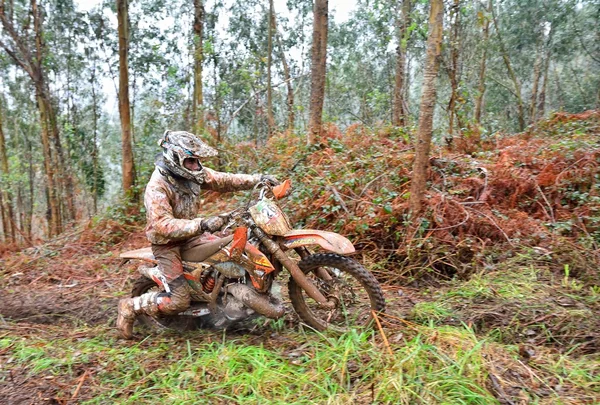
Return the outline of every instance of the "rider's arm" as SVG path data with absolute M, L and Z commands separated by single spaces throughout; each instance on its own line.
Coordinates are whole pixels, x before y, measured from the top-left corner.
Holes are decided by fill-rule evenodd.
M 149 186 L 145 194 L 144 202 L 147 214 L 147 221 L 146 234 L 151 242 L 157 244 L 162 244 L 174 241 L 183 240 L 197 235 L 202 232 L 202 218 L 188 219 L 178 219 L 174 218 L 171 204 L 165 189 L 157 186 L 153 187 Z
M 208 168 L 204 168 L 205 174 L 205 181 L 201 188 L 221 192 L 225 192 L 252 189 L 261 179 L 261 175 L 259 174 L 254 175 L 219 172 Z

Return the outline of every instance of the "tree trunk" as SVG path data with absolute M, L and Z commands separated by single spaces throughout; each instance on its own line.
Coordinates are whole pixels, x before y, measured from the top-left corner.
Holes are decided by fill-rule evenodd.
M 476 99 L 474 114 L 474 120 L 476 124 L 480 124 L 484 103 L 484 96 L 486 88 L 485 80 L 486 76 L 486 68 L 487 52 L 489 36 L 489 27 L 490 21 L 487 15 L 484 18 L 482 30 L 483 34 L 483 48 L 482 57 L 479 70 L 478 87 L 478 93 Z M 491 12 L 492 4 L 492 0 L 489 0 L 487 6 L 488 13 Z
M 533 80 L 531 97 L 530 102 L 530 122 L 531 124 L 535 123 L 536 119 L 537 112 L 536 111 L 537 107 L 538 95 L 538 91 L 542 66 L 542 54 L 543 52 L 541 39 L 539 45 L 536 50 L 536 59 L 534 65 Z
M 48 110 L 58 162 L 57 168 L 60 181 L 60 190 L 65 197 L 59 200 L 64 202 L 61 206 L 62 220 L 64 224 L 74 222 L 77 218 L 75 204 L 75 200 L 73 180 L 70 170 L 64 169 L 68 164 L 64 154 L 61 142 L 60 133 L 54 107 L 51 103 L 51 97 L 48 95 Z M 75 128 L 75 116 L 76 108 L 71 87 L 71 73 L 72 45 L 72 36 L 73 30 L 69 30 L 68 37 L 68 51 L 66 87 L 67 113 L 67 122 L 70 122 Z M 49 88 L 46 93 L 50 95 Z M 65 208 L 64 203 L 67 203 Z
M 92 117 L 93 133 L 91 158 L 93 171 L 93 188 L 92 192 L 93 204 L 93 213 L 97 214 L 98 194 L 98 160 L 97 139 L 98 117 L 98 110 L 96 92 L 95 88 L 96 84 L 96 61 L 94 60 L 91 79 L 92 103 Z
M 47 90 L 42 69 L 44 48 L 40 13 L 35 0 L 31 0 L 31 9 L 33 17 L 36 49 L 36 76 L 34 80 L 36 89 L 36 96 L 40 113 L 40 118 L 42 122 L 42 139 L 44 158 L 44 163 L 46 167 L 47 179 L 49 211 L 50 216 L 49 221 L 49 237 L 56 236 L 62 232 L 62 223 L 60 209 L 60 191 L 55 177 L 56 171 L 60 170 L 60 163 L 55 151 L 53 154 L 51 143 L 53 141 L 57 146 L 58 136 L 58 129 Z
M 29 203 L 26 210 L 26 217 L 24 223 L 25 233 L 30 241 L 32 238 L 33 210 L 35 198 L 34 189 L 35 173 L 32 158 L 33 154 L 31 141 L 27 140 L 27 145 L 28 155 L 26 155 L 27 161 L 29 162 L 28 169 L 28 183 L 29 199 Z
M 42 141 L 45 170 L 47 174 L 47 184 L 48 220 L 49 224 L 48 233 L 48 237 L 56 236 L 62 232 L 62 218 L 60 208 L 61 204 L 60 193 L 58 182 L 55 177 L 60 165 L 55 150 L 53 153 L 51 142 L 57 143 L 58 128 L 55 129 L 56 119 L 53 119 L 53 112 L 50 99 L 45 82 L 45 76 L 42 69 L 44 48 L 42 31 L 41 26 L 41 16 L 35 0 L 31 0 L 31 13 L 33 16 L 35 40 L 35 57 L 33 73 L 33 78 L 36 91 L 36 96 L 40 117 L 42 129 Z
M 514 71 L 507 51 L 503 41 L 501 33 L 495 13 L 493 5 L 492 4 L 491 11 L 490 9 L 494 23 L 495 29 L 498 36 L 499 43 L 502 56 L 508 72 L 510 78 L 513 83 L 514 87 L 514 94 L 517 100 L 519 128 L 522 132 L 525 127 L 525 109 L 521 89 L 521 85 Z
M 269 15 L 268 19 L 267 50 L 267 114 L 268 136 L 269 137 L 275 132 L 275 123 L 273 110 L 272 89 L 272 63 L 273 33 L 274 9 L 273 0 L 269 0 Z
M 194 0 L 194 10 L 195 10 L 193 27 L 194 37 L 194 90 L 192 107 L 193 131 L 196 135 L 202 134 L 205 125 L 204 120 L 203 91 L 203 85 L 202 81 L 203 71 L 203 38 L 204 18 L 205 12 L 202 0 Z
M 55 167 L 55 171 L 57 178 L 56 184 L 57 188 L 57 193 L 59 200 L 59 209 L 61 214 L 60 225 L 60 232 L 62 232 L 65 223 L 71 222 L 75 218 L 74 189 L 72 178 L 65 168 L 66 159 L 63 150 L 60 138 L 60 134 L 54 107 L 53 107 L 48 88 L 45 84 L 41 84 L 45 90 L 43 93 L 43 101 L 46 105 L 46 114 L 48 121 L 49 129 L 54 148 L 54 152 L 52 156 Z
M 55 113 L 52 104 L 49 88 L 46 83 L 46 78 L 42 68 L 44 59 L 45 49 L 44 36 L 42 32 L 42 17 L 37 5 L 36 0 L 31 0 L 31 9 L 33 17 L 35 38 L 37 74 L 35 84 L 38 89 L 38 103 L 43 104 L 44 115 L 48 136 L 48 141 L 54 143 L 54 151 L 49 144 L 49 158 L 53 166 L 52 170 L 55 176 L 53 184 L 53 189 L 49 193 L 50 199 L 55 201 L 52 204 L 56 205 L 56 217 L 55 217 L 57 233 L 49 236 L 57 235 L 63 231 L 63 213 L 67 221 L 71 219 L 74 211 L 73 194 L 72 182 L 70 180 L 70 175 L 66 175 L 64 168 L 65 160 L 60 139 L 60 134 Z M 66 210 L 64 206 L 65 201 L 67 205 Z
M 216 125 L 215 129 L 216 133 L 216 143 L 218 149 L 221 145 L 222 140 L 228 127 L 228 126 L 223 127 L 222 106 L 223 102 L 222 97 L 220 92 L 216 92 L 214 102 L 212 107 L 214 111 L 216 121 Z M 218 89 L 220 84 L 219 80 L 220 76 L 219 67 L 219 61 L 217 53 L 212 53 L 212 60 L 214 72 L 213 77 L 213 88 Z M 217 163 L 217 169 L 220 171 L 224 163 L 221 153 L 218 158 Z
M 545 113 L 545 105 L 546 93 L 548 78 L 550 59 L 550 53 L 549 51 L 544 62 L 544 69 L 542 82 L 542 86 L 538 100 L 535 119 L 536 121 L 543 117 Z
M 315 0 L 313 10 L 314 19 L 313 26 L 313 32 L 311 78 L 310 114 L 308 129 L 308 144 L 314 144 L 320 141 L 322 128 L 322 116 L 325 93 L 327 40 L 328 30 L 328 0 Z
M 551 26 L 548 34 L 548 38 L 546 44 L 545 58 L 543 62 L 543 73 L 542 86 L 538 100 L 535 115 L 532 119 L 536 121 L 543 117 L 545 112 L 545 106 L 546 92 L 548 79 L 548 75 L 552 50 L 552 46 L 553 26 Z
M 406 65 L 406 60 L 408 37 L 408 30 L 411 7 L 411 0 L 402 0 L 402 14 L 401 18 L 397 18 L 398 32 L 398 45 L 396 51 L 396 61 L 395 82 L 393 96 L 393 108 L 392 125 L 397 126 L 402 126 L 406 125 L 406 118 L 407 114 L 406 107 L 406 101 L 404 96 L 405 90 L 404 85 L 407 72 Z
M 417 137 L 415 161 L 413 167 L 413 173 L 411 182 L 410 207 L 411 216 L 415 217 L 421 212 L 423 199 L 426 187 L 427 173 L 432 136 L 433 117 L 436 98 L 436 81 L 440 63 L 443 26 L 443 13 L 444 9 L 442 0 L 431 0 L 427 46 L 426 61 L 423 80 L 423 92 L 421 98 Z
M 0 193 L 0 214 L 2 229 L 2 241 L 7 242 L 10 240 L 10 236 L 8 231 L 9 227 L 8 223 L 7 214 L 4 209 L 5 205 L 4 203 L 3 196 L 2 198 L 3 193 Z
M 131 136 L 131 128 L 129 90 L 128 55 L 129 38 L 128 27 L 128 0 L 117 0 L 117 8 L 119 47 L 119 108 L 122 136 L 121 135 L 122 147 L 122 186 L 127 198 L 133 198 L 132 193 L 135 180 L 134 165 Z
M 290 71 L 289 66 L 287 62 L 283 45 L 281 39 L 280 35 L 277 29 L 276 18 L 275 12 L 273 12 L 272 19 L 273 17 L 272 23 L 274 32 L 277 42 L 282 63 L 284 78 L 287 88 L 287 98 L 286 102 L 288 111 L 288 120 L 287 127 L 289 131 L 293 131 L 295 126 L 294 97 L 294 93 Z
M 60 217 L 59 206 L 56 195 L 56 191 L 54 166 L 52 157 L 48 124 L 46 105 L 41 94 L 37 94 L 37 100 L 38 108 L 40 113 L 42 146 L 46 176 L 47 199 L 48 205 L 48 220 L 49 224 L 48 233 L 48 237 L 57 236 L 60 232 Z
M 13 206 L 11 188 L 9 183 L 9 169 L 5 138 L 3 130 L 2 111 L 0 107 L 0 171 L 4 179 L 0 179 L 0 184 L 2 184 L 2 188 L 0 194 L 2 201 L 0 204 L 0 210 L 2 210 L 3 229 L 5 237 L 5 240 L 9 240 L 14 243 L 16 239 L 15 218 L 13 210 Z
M 451 15 L 452 27 L 450 39 L 450 62 L 448 70 L 448 74 L 451 86 L 451 93 L 448 108 L 448 114 L 449 122 L 448 135 L 450 140 L 449 144 L 450 144 L 454 134 L 454 120 L 456 113 L 456 102 L 458 98 L 458 86 L 459 80 L 458 73 L 459 45 L 460 4 L 460 0 L 454 0 L 451 10 Z

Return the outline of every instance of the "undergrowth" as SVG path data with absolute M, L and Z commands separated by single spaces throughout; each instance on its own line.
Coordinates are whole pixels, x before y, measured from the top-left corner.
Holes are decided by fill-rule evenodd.
M 511 344 L 521 343 L 535 347 L 541 346 L 556 347 L 562 352 L 594 354 L 600 352 L 600 319 L 597 315 L 600 311 L 600 294 L 597 289 L 572 278 L 566 263 L 562 273 L 556 272 L 544 259 L 523 253 L 491 269 L 483 270 L 475 274 L 467 281 L 456 280 L 446 283 L 440 288 L 431 289 L 427 300 L 416 304 L 409 317 L 418 322 L 433 322 L 438 325 L 449 324 L 465 324 L 471 326 L 476 332 L 488 334 L 500 343 Z
M 591 111 L 581 114 L 558 113 L 519 135 L 494 134 L 484 138 L 457 138 L 451 151 L 434 146 L 430 163 L 429 186 L 424 215 L 412 221 L 408 215 L 408 202 L 414 150 L 410 145 L 411 133 L 401 133 L 385 127 L 375 131 L 357 124 L 350 126 L 343 134 L 333 123 L 328 126 L 320 147 L 306 147 L 304 135 L 285 133 L 271 138 L 266 146 L 259 151 L 249 144 L 230 145 L 227 170 L 247 172 L 267 172 L 292 179 L 296 189 L 287 203 L 295 223 L 299 226 L 333 230 L 349 237 L 372 262 L 383 263 L 395 271 L 377 274 L 393 282 L 405 283 L 424 278 L 449 279 L 455 276 L 467 278 L 490 259 L 502 261 L 506 255 L 495 253 L 519 250 L 523 245 L 554 251 L 567 245 L 588 257 L 579 273 L 590 273 L 600 265 L 599 245 L 600 241 L 600 148 L 597 142 L 600 131 L 600 111 Z M 600 285 L 598 277 L 594 276 L 585 281 L 589 285 Z

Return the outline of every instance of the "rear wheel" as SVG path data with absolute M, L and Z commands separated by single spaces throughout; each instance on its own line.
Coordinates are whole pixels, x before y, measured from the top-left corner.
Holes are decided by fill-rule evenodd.
M 385 302 L 381 288 L 374 276 L 355 260 L 336 254 L 313 254 L 300 261 L 299 266 L 317 287 L 325 297 L 334 300 L 337 304 L 334 309 L 323 308 L 314 300 L 291 278 L 288 286 L 290 299 L 295 310 L 303 321 L 314 329 L 321 331 L 330 330 L 338 332 L 345 332 L 351 329 L 367 327 L 371 326 L 373 319 L 372 311 L 381 312 L 385 311 Z M 326 272 L 320 271 L 318 277 L 316 270 L 320 268 Z M 330 276 L 324 276 L 325 272 Z
M 195 321 L 192 317 L 177 315 L 162 315 L 157 317 L 153 317 L 142 313 L 135 318 L 143 325 L 153 328 L 164 329 L 187 330 L 195 327 Z M 142 276 L 135 280 L 133 284 L 131 297 L 141 296 L 146 293 L 155 292 L 165 292 L 154 281 L 144 276 Z

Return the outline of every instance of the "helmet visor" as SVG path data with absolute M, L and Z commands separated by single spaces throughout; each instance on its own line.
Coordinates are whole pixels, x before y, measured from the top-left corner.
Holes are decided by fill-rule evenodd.
M 204 168 L 197 157 L 185 157 L 183 160 L 182 164 L 184 168 L 192 172 L 198 172 L 200 171 Z

